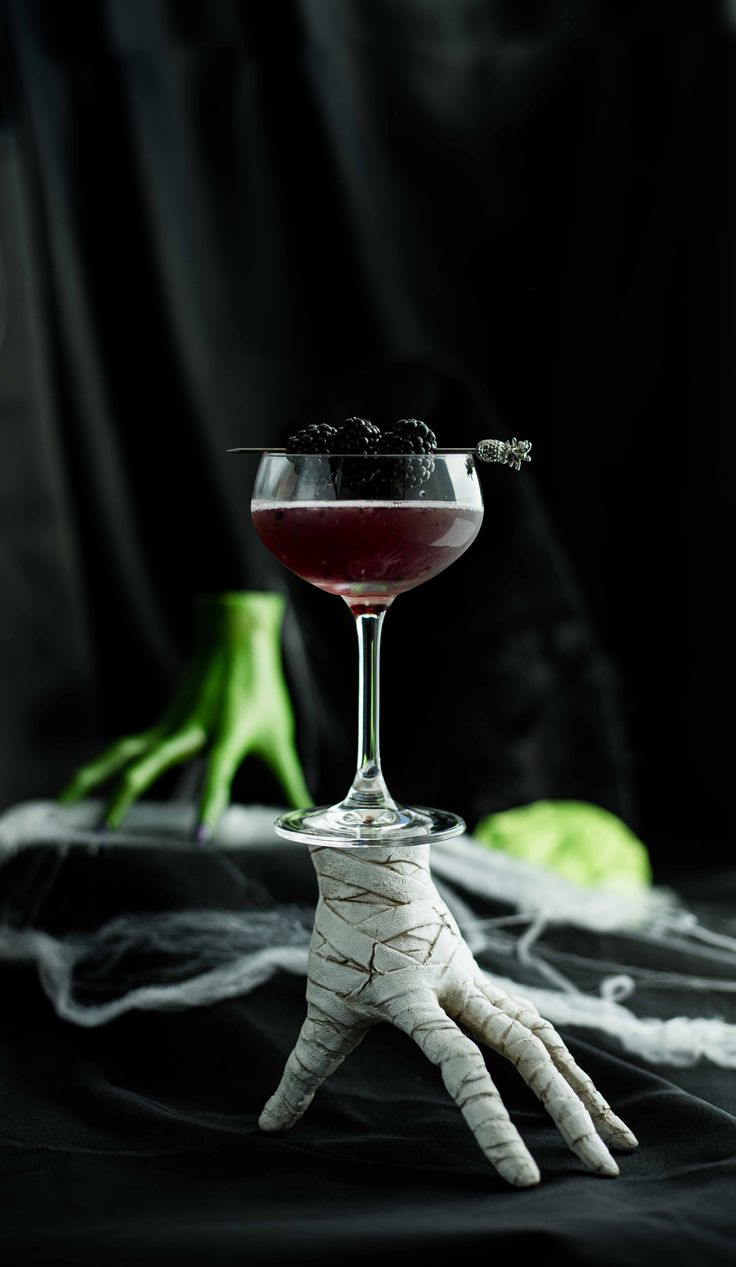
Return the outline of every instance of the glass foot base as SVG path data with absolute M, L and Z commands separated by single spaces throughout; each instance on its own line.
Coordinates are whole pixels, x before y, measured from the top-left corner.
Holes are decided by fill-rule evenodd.
M 453 837 L 465 831 L 465 822 L 458 816 L 446 811 L 425 807 L 405 807 L 353 809 L 340 805 L 326 807 L 314 807 L 292 811 L 275 819 L 274 828 L 279 836 L 304 843 L 332 847 L 361 848 L 388 845 L 418 846 Z

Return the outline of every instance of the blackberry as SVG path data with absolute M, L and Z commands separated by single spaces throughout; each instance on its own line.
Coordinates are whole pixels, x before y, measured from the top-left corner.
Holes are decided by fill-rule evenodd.
M 379 428 L 366 419 L 356 417 L 352 417 L 345 420 L 337 431 L 333 448 L 333 452 L 340 454 L 372 454 L 378 451 L 381 440 L 381 433 Z
M 336 429 L 328 424 L 314 424 L 302 429 L 288 438 L 286 449 L 287 453 L 294 454 L 328 454 L 335 447 L 333 441 L 337 433 Z
M 418 455 L 415 460 L 407 461 L 397 460 L 390 464 L 390 477 L 393 482 L 402 484 L 407 488 L 419 487 L 429 479 L 434 471 L 434 461 L 431 455 L 438 448 L 435 433 L 423 422 L 417 419 L 409 418 L 398 420 L 382 438 L 382 451 L 387 454 Z
M 364 493 L 367 485 L 373 483 L 378 465 L 369 458 L 378 451 L 381 441 L 381 433 L 379 428 L 366 419 L 354 417 L 345 420 L 338 429 L 335 437 L 333 452 L 342 455 L 355 455 L 355 457 L 343 456 L 341 461 L 335 465 L 339 473 L 338 478 L 339 495 L 344 498 L 354 495 L 359 496 Z
M 423 421 L 413 418 L 400 419 L 400 420 L 391 426 L 384 436 L 384 452 L 429 454 L 437 450 L 437 440 L 435 434 Z M 389 439 L 395 447 L 388 447 Z

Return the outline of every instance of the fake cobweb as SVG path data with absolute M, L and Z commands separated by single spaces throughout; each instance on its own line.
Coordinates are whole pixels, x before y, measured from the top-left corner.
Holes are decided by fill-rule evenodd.
M 587 888 L 463 838 L 432 847 L 432 874 L 480 965 L 507 991 L 530 998 L 553 1025 L 603 1033 L 648 1062 L 685 1066 L 704 1059 L 724 1067 L 736 1067 L 736 937 L 706 925 L 668 889 L 636 889 L 626 893 Z M 123 914 L 94 931 L 54 936 L 36 927 L 0 924 L 0 958 L 35 963 L 43 989 L 60 1017 L 83 1027 L 99 1026 L 133 1009 L 165 1010 L 204 1006 L 251 992 L 280 970 L 304 976 L 314 911 L 311 906 L 280 902 L 275 895 L 261 893 L 258 909 L 183 909 Z M 0 868 L 13 855 L 32 846 L 56 849 L 62 857 L 72 848 L 113 850 L 118 845 L 157 849 L 185 846 L 189 812 L 182 806 L 147 803 L 134 807 L 124 830 L 102 842 L 94 829 L 101 808 L 92 801 L 72 808 L 41 801 L 20 806 L 0 816 Z M 224 815 L 213 850 L 213 865 L 245 860 L 254 847 L 294 852 L 295 847 L 272 838 L 273 810 L 234 806 Z

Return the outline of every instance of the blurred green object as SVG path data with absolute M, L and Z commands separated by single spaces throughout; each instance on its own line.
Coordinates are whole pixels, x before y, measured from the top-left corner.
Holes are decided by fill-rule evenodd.
M 149 729 L 121 738 L 76 773 L 59 798 L 67 804 L 78 800 L 115 777 L 117 781 L 103 813 L 103 826 L 113 829 L 120 825 L 131 804 L 169 768 L 207 751 L 208 761 L 196 835 L 201 842 L 209 838 L 230 801 L 231 783 L 240 764 L 250 754 L 258 757 L 274 772 L 290 805 L 296 808 L 312 804 L 294 741 L 295 722 L 281 657 L 281 632 L 285 603 L 280 595 L 267 592 L 228 592 L 197 599 L 197 640 L 192 662 L 162 719 Z
M 579 885 L 601 887 L 620 891 L 649 886 L 652 880 L 651 865 L 646 847 L 616 815 L 596 805 L 584 802 L 561 801 L 541 801 L 484 817 L 476 826 L 473 837 L 483 844 L 538 866 L 550 869 Z

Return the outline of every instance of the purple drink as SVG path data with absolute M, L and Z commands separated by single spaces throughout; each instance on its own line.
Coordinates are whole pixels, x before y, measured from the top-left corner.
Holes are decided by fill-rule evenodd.
M 328 592 L 362 603 L 379 601 L 383 607 L 397 594 L 415 587 L 451 565 L 471 544 L 480 528 L 483 512 L 481 505 L 460 502 L 418 501 L 348 501 L 280 502 L 255 500 L 252 505 L 252 521 L 262 541 L 281 563 L 304 579 Z

